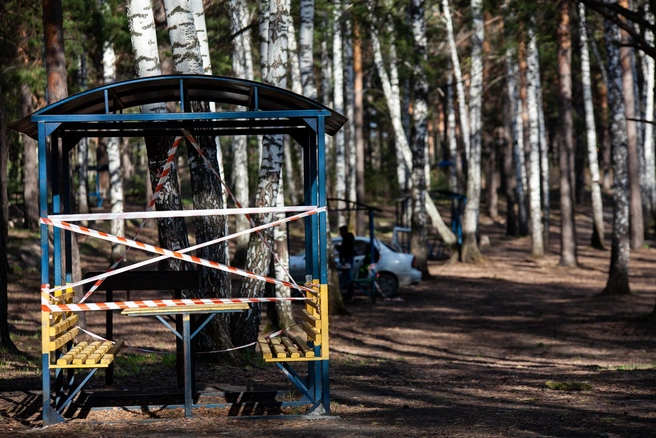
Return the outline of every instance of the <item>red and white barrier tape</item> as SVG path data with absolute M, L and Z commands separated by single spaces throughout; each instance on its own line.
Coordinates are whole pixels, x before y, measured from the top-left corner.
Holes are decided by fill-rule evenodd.
M 232 192 L 227 185 L 216 171 L 203 152 L 193 136 L 188 130 L 183 129 L 182 131 L 187 140 L 190 142 L 206 164 L 223 186 L 230 197 L 238 208 L 243 209 L 242 205 Z M 264 244 L 290 280 L 295 287 L 296 283 L 280 260 L 277 254 L 258 230 L 258 235 Z M 256 225 L 250 214 L 245 213 L 244 215 L 248 220 L 251 227 L 255 227 Z
M 191 210 L 152 211 L 138 212 L 101 213 L 87 214 L 66 214 L 48 215 L 47 218 L 61 221 L 76 222 L 86 220 L 91 221 L 95 221 L 117 219 L 150 219 L 163 218 L 194 217 L 200 215 L 229 215 L 246 214 L 269 213 L 292 213 L 310 211 L 317 208 L 316 206 L 288 206 L 284 207 L 234 208 L 213 209 Z
M 308 211 L 253 228 L 239 232 L 210 241 L 195 245 L 177 252 L 181 254 L 187 253 L 203 247 L 211 245 L 243 235 L 258 231 L 259 230 L 304 218 L 321 212 L 326 211 L 325 206 L 314 210 Z M 100 283 L 105 279 L 111 276 L 115 275 L 166 259 L 172 257 L 166 254 L 160 256 L 124 267 L 110 270 L 105 273 L 72 283 L 46 290 L 46 293 L 79 286 L 96 281 L 95 286 Z M 86 296 L 90 295 L 88 292 Z
M 154 207 L 161 191 L 167 180 L 171 170 L 176 154 L 177 149 L 181 141 L 181 137 L 179 136 L 175 138 L 172 146 L 168 152 L 167 159 L 157 184 L 156 188 L 147 207 L 148 212 Z M 104 277 L 97 280 L 97 281 L 83 297 L 80 301 L 81 304 L 92 295 L 102 283 L 106 277 Z M 124 252 L 110 267 L 107 272 L 115 270 L 124 259 L 131 248 L 129 246 Z M 146 223 L 145 217 L 142 221 L 133 238 L 136 239 Z
M 202 298 L 180 299 L 152 300 L 143 300 L 119 302 L 100 302 L 77 304 L 56 304 L 42 303 L 41 308 L 43 312 L 94 311 L 101 311 L 131 309 L 177 307 L 204 305 L 263 303 L 285 301 L 305 301 L 309 298 L 297 297 L 280 298 L 272 297 L 268 298 Z
M 224 265 L 217 262 L 173 251 L 138 241 L 131 240 L 121 237 L 83 227 L 66 222 L 53 220 L 45 218 L 41 218 L 41 222 L 47 225 L 52 225 L 70 231 L 99 238 L 108 241 L 133 247 L 139 249 L 158 254 L 166 255 L 173 258 L 185 261 L 249 278 L 267 282 L 272 284 L 281 285 L 300 290 L 313 292 L 313 290 L 304 286 L 260 275 L 244 270 L 230 266 Z

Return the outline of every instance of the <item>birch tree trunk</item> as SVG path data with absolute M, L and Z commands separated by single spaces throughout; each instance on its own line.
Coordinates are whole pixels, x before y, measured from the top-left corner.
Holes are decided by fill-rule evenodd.
M 161 75 L 161 71 L 153 13 L 149 0 L 125 0 L 137 77 L 144 77 Z M 186 223 L 182 218 L 172 218 L 170 219 L 158 219 L 158 231 L 159 243 L 161 247 L 176 251 L 189 246 Z M 148 160 L 149 178 L 154 191 L 167 158 L 167 152 L 173 142 L 171 137 L 145 137 Z M 182 206 L 177 176 L 177 172 L 171 172 L 168 179 L 168 183 L 163 186 L 155 205 L 158 211 L 181 210 Z M 160 269 L 176 271 L 189 269 L 188 264 L 170 258 L 160 264 Z M 145 114 L 165 113 L 167 109 L 164 103 L 141 105 L 141 112 Z
M 561 248 L 559 265 L 572 267 L 577 265 L 576 238 L 574 215 L 574 205 L 572 192 L 573 182 L 571 176 L 572 171 L 571 166 L 573 151 L 572 136 L 573 138 L 571 75 L 571 47 L 569 6 L 569 2 L 560 2 L 560 19 L 558 29 L 558 68 L 560 109 L 559 107 L 560 141 L 559 166 L 560 170 L 560 198 L 561 220 Z
M 590 67 L 588 46 L 587 39 L 587 27 L 585 7 L 583 3 L 579 3 L 579 27 L 581 50 L 581 68 L 583 95 L 586 124 L 588 156 L 591 180 L 591 189 L 593 220 L 593 231 L 591 239 L 591 246 L 598 249 L 605 249 L 603 240 L 604 236 L 603 208 L 600 183 L 600 174 L 598 161 L 597 148 L 596 127 L 594 117 L 593 101 L 591 87 Z M 650 129 L 652 125 L 648 125 Z
M 416 256 L 417 268 L 421 271 L 424 278 L 429 276 L 427 262 L 428 256 L 427 235 L 426 200 L 426 183 L 425 166 L 426 158 L 425 153 L 426 149 L 428 105 L 428 84 L 424 69 L 427 62 L 427 45 L 424 0 L 413 0 L 410 8 L 411 22 L 413 37 L 413 46 L 417 61 L 414 73 L 414 88 L 413 117 L 414 121 L 412 181 L 412 189 L 411 193 L 412 205 L 410 252 Z
M 354 82 L 354 131 L 356 166 L 355 170 L 356 186 L 356 198 L 358 202 L 365 203 L 365 153 L 364 130 L 363 80 L 362 53 L 361 47 L 362 41 L 360 37 L 359 24 L 354 21 Z M 356 235 L 364 235 L 366 227 L 365 214 L 363 210 L 356 211 Z
M 247 60 L 251 55 L 246 50 L 250 51 L 250 30 L 246 28 L 247 24 L 247 12 L 245 0 L 230 0 L 231 32 L 235 36 L 232 41 L 233 56 L 232 61 L 232 66 L 234 77 L 252 79 L 252 60 L 251 65 L 250 77 L 248 77 Z M 243 203 L 247 204 L 250 198 L 249 189 L 248 148 L 246 136 L 233 136 L 231 140 L 233 153 L 232 172 L 231 176 L 235 197 Z M 232 263 L 243 266 L 245 259 L 249 236 L 244 235 L 235 239 L 235 256 Z M 243 215 L 236 215 L 235 219 L 236 231 L 243 231 L 250 227 L 248 219 Z
M 199 20 L 198 16 L 194 17 L 190 2 L 186 0 L 164 0 L 171 43 L 174 69 L 177 73 L 192 74 L 204 74 L 204 66 L 195 22 Z M 196 149 L 189 143 L 187 149 L 192 192 L 192 199 L 195 209 L 216 209 L 225 207 L 223 189 L 214 172 L 221 175 L 216 144 L 213 137 L 202 136 L 196 139 L 203 154 L 210 164 L 205 163 Z M 201 278 L 201 289 L 197 292 L 200 297 L 231 297 L 230 274 L 214 269 L 200 268 Z M 225 216 L 198 216 L 194 218 L 196 243 L 202 243 L 227 235 L 227 221 Z M 205 349 L 228 348 L 232 347 L 227 315 L 219 315 L 213 319 L 206 331 L 206 336 L 199 338 Z M 229 264 L 227 242 L 196 250 L 196 255 L 202 258 L 216 261 L 221 264 Z M 206 112 L 210 110 L 206 102 L 191 102 L 192 112 Z
M 465 98 L 464 84 L 454 36 L 452 17 L 448 0 L 442 0 L 442 4 L 443 8 L 450 54 L 455 79 L 458 101 L 461 129 L 461 135 L 465 150 L 465 157 L 467 162 L 469 162 L 470 146 L 470 130 L 469 115 Z M 468 198 L 468 203 L 471 201 Z
M 549 249 L 550 231 L 549 233 L 550 223 L 550 168 L 548 154 L 548 147 L 542 98 L 541 82 L 539 80 L 537 84 L 538 110 L 538 117 L 540 136 L 540 165 L 541 177 L 542 199 L 542 219 L 543 237 L 545 252 Z M 538 64 L 538 77 L 540 77 L 539 68 Z
M 316 80 L 314 72 L 313 46 L 314 28 L 314 0 L 300 0 L 300 7 L 301 25 L 299 31 L 299 64 L 301 76 L 302 90 L 303 95 L 311 99 L 317 99 L 317 95 Z
M 463 225 L 463 241 L 461 257 L 462 261 L 466 263 L 477 262 L 481 257 L 477 241 L 479 210 L 480 212 L 481 178 L 482 121 L 481 106 L 482 108 L 483 76 L 482 47 L 484 35 L 484 26 L 482 8 L 482 0 L 471 0 L 473 27 L 471 46 L 472 50 L 471 59 L 470 109 L 471 117 L 471 141 L 467 164 L 467 202 L 465 206 Z
M 628 151 L 625 113 L 620 49 L 621 35 L 618 26 L 608 20 L 604 20 L 605 41 L 608 63 L 608 104 L 610 113 L 613 159 L 614 187 L 613 194 L 614 207 L 613 222 L 611 256 L 608 280 L 605 288 L 602 293 L 608 295 L 622 295 L 630 293 L 629 280 L 629 257 L 630 253 L 629 218 L 629 198 Z
M 271 0 L 269 5 L 266 59 L 262 58 L 262 72 L 266 71 L 266 82 L 281 88 L 286 88 L 286 75 L 288 64 L 288 28 L 290 4 L 288 0 Z M 262 157 L 258 180 L 258 185 L 255 203 L 255 207 L 269 207 L 275 205 L 278 194 L 282 166 L 283 140 L 281 135 L 266 135 L 263 139 Z M 273 235 L 273 228 L 268 228 L 259 235 L 251 233 L 248 249 L 245 270 L 266 275 L 271 257 L 268 247 L 272 247 Z M 253 304 L 247 312 L 232 316 L 231 322 L 233 344 L 242 345 L 256 341 L 259 329 L 261 306 Z M 239 292 L 239 297 L 260 297 L 264 288 L 261 281 L 246 278 L 242 282 Z M 273 214 L 260 214 L 253 218 L 257 225 L 268 223 L 273 220 Z
M 529 142 L 530 146 L 529 165 L 530 174 L 529 192 L 531 224 L 532 257 L 544 257 L 543 231 L 541 214 L 540 169 L 540 139 L 538 101 L 538 84 L 540 80 L 538 69 L 538 50 L 534 22 L 529 25 L 528 32 L 527 61 L 527 97 L 529 120 Z
M 398 152 L 397 159 L 400 157 L 405 172 L 412 170 L 412 154 L 402 125 L 399 94 L 394 92 L 391 81 L 384 64 L 379 40 L 377 34 L 372 30 L 371 36 L 374 55 L 374 62 L 380 78 L 393 127 L 395 135 L 396 148 Z M 437 228 L 438 232 L 446 245 L 453 247 L 457 242 L 456 237 L 450 229 L 443 221 L 431 197 L 426 195 L 426 205 L 427 213 L 433 225 Z
M 356 189 L 356 157 L 354 107 L 354 86 L 353 43 L 351 11 L 345 11 L 344 30 L 344 51 L 345 99 L 345 114 L 348 120 L 346 126 L 345 156 L 346 158 L 346 198 L 352 201 L 357 200 Z M 348 223 L 355 223 L 355 210 L 349 213 Z
M 110 137 L 105 139 L 108 159 L 108 164 L 110 184 L 109 185 L 111 212 L 116 213 L 123 212 L 123 180 L 121 170 L 121 161 L 119 139 L 118 137 Z M 109 84 L 116 81 L 116 57 L 112 43 L 105 40 L 103 54 L 103 80 L 104 84 Z M 124 236 L 125 232 L 124 219 L 112 219 L 110 227 L 112 234 L 118 236 Z M 112 243 L 111 248 L 111 256 L 112 262 L 116 261 L 122 257 L 126 246 Z M 108 4 L 104 3 L 102 8 L 108 8 Z
M 291 89 L 295 93 L 302 94 L 302 87 L 300 67 L 300 63 L 297 44 L 295 26 L 290 18 L 288 26 L 288 44 L 290 68 L 290 74 L 292 85 Z M 289 137 L 286 137 L 284 143 L 285 164 L 286 186 L 290 201 L 294 205 L 298 204 L 299 195 L 296 184 L 294 165 L 295 159 L 290 144 Z M 303 181 L 302 175 L 300 181 Z
M 342 5 L 342 0 L 333 0 L 333 38 L 332 42 L 333 52 L 333 109 L 340 114 L 344 114 L 344 74 L 343 64 Z M 344 130 L 340 130 L 334 137 L 335 145 L 335 194 L 336 198 L 341 200 L 346 198 L 346 167 L 345 144 L 345 134 Z M 346 224 L 346 217 L 344 211 L 345 205 L 342 201 L 338 201 L 337 206 L 338 212 L 338 228 Z
M 454 104 L 454 96 L 453 89 L 454 89 L 452 68 L 449 60 L 447 70 L 447 81 L 448 83 L 446 96 L 447 102 L 447 138 L 450 161 L 449 170 L 449 187 L 451 192 L 460 193 L 460 186 L 458 178 L 457 163 L 459 162 L 459 158 L 457 149 L 456 128 L 456 118 Z

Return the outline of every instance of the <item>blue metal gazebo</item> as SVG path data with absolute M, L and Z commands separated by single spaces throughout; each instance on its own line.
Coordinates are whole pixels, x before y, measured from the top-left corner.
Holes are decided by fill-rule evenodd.
M 304 206 L 326 207 L 326 174 L 325 135 L 333 135 L 341 129 L 347 118 L 313 100 L 273 86 L 235 78 L 195 75 L 170 75 L 142 78 L 114 83 L 83 92 L 46 107 L 14 123 L 11 127 L 38 140 L 42 267 L 40 282 L 58 287 L 73 282 L 70 248 L 71 231 L 65 229 L 63 244 L 59 228 L 54 228 L 54 246 L 51 260 L 48 242 L 48 227 L 42 220 L 75 213 L 75 204 L 70 195 L 72 183 L 68 177 L 73 158 L 71 152 L 81 139 L 89 137 L 123 137 L 178 136 L 184 130 L 198 136 L 287 134 L 303 148 L 304 187 Z M 305 218 L 306 272 L 322 296 L 326 295 L 325 314 L 325 337 L 322 345 L 308 344 L 314 351 L 313 360 L 308 361 L 308 379 L 301 381 L 286 361 L 275 362 L 299 389 L 313 409 L 321 406 L 326 413 L 330 412 L 329 399 L 327 313 L 326 212 L 322 211 Z M 43 371 L 43 414 L 45 424 L 61 421 L 58 396 L 51 391 L 51 371 L 57 377 L 64 369 L 51 366 L 55 359 L 46 346 L 48 334 L 44 331 L 42 363 Z M 162 102 L 173 103 L 180 111 L 154 114 L 140 114 L 138 106 Z M 214 112 L 191 112 L 190 101 L 215 102 L 218 110 Z M 53 307 L 42 305 L 42 311 L 48 319 Z M 57 147 L 48 148 L 48 144 L 58 144 L 61 139 L 61 156 Z

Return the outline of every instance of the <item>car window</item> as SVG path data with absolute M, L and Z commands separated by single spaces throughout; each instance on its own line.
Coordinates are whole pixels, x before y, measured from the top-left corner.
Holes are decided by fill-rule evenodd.
M 356 256 L 360 256 L 364 255 L 368 252 L 369 246 L 369 242 L 367 241 L 360 240 L 356 240 L 354 244 L 354 252 Z

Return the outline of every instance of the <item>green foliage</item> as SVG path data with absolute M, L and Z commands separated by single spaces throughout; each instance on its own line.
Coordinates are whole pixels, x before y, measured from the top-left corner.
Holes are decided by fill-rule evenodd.
M 558 382 L 549 380 L 545 384 L 549 389 L 561 391 L 589 391 L 593 389 L 592 385 L 582 382 Z

